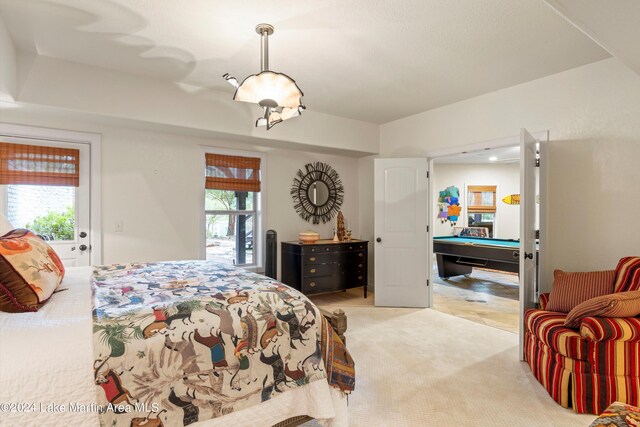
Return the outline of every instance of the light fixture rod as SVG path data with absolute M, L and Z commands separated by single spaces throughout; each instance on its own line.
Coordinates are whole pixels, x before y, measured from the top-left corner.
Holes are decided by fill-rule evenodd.
M 274 27 L 268 24 L 260 24 L 256 26 L 256 31 L 261 37 L 261 71 L 269 71 L 269 59 L 268 40 L 268 36 L 274 33 Z
M 268 35 L 266 31 L 262 33 L 261 38 L 261 71 L 267 71 L 269 68 L 269 62 L 268 39 Z

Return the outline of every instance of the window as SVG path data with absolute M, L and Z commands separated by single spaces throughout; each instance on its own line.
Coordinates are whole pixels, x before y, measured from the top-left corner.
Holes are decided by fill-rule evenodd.
M 489 236 L 493 238 L 495 225 L 496 205 L 496 186 L 467 186 L 467 201 L 468 227 L 487 227 L 489 230 Z
M 260 158 L 221 155 L 206 153 L 205 211 L 206 259 L 231 264 L 247 266 L 257 265 L 258 261 L 256 245 L 260 231 L 259 227 L 260 185 Z
M 76 225 L 75 210 L 76 191 L 75 187 L 63 186 L 52 187 L 48 186 L 22 185 L 7 185 L 6 190 L 6 217 L 15 228 L 25 228 L 33 230 L 47 239 L 58 241 L 75 240 Z
M 492 213 L 496 213 L 496 186 L 468 186 L 467 190 L 468 196 L 468 212 L 481 213 L 487 212 Z
M 50 240 L 61 241 L 75 240 L 77 226 L 75 213 L 76 199 L 76 189 L 79 185 L 79 150 L 56 147 L 16 144 L 0 142 L 0 178 L 3 212 L 15 228 L 28 228 Z

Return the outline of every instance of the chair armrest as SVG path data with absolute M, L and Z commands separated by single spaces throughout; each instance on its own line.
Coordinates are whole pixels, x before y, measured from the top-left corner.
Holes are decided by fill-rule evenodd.
M 623 341 L 640 341 L 640 318 L 613 318 L 591 317 L 587 317 L 582 320 L 580 327 L 580 335 L 584 338 L 593 341 L 608 341 L 612 340 Z
M 538 309 L 543 310 L 545 310 L 547 303 L 548 305 L 549 297 L 550 293 L 543 293 L 539 295 L 538 304 Z

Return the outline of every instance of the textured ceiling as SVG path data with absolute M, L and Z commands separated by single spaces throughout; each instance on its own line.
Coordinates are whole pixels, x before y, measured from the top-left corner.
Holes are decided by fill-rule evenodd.
M 275 26 L 277 32 L 270 38 L 271 68 L 292 76 L 305 93 L 304 103 L 312 110 L 378 123 L 383 123 L 443 105 L 528 81 L 606 58 L 610 55 L 540 0 L 405 0 L 401 1 L 365 0 L 301 0 L 286 2 L 267 1 L 167 0 L 0 0 L 0 12 L 18 49 L 43 55 L 206 87 L 231 91 L 231 87 L 220 77 L 226 72 L 241 78 L 259 71 L 259 36 L 253 31 L 256 23 L 267 22 Z
M 465 152 L 450 156 L 436 158 L 434 161 L 437 164 L 494 164 L 515 163 L 519 163 L 520 159 L 520 146 L 515 146 L 513 147 L 504 147 L 481 150 L 470 152 Z M 490 160 L 490 158 L 495 158 L 495 160 Z
M 640 0 L 616 0 L 614 4 L 608 0 L 545 0 L 549 5 L 574 25 L 604 48 L 623 62 L 640 75 Z

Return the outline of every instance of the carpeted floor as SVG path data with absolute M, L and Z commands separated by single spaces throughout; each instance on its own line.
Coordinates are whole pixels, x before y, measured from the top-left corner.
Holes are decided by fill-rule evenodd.
M 342 305 L 348 316 L 348 346 L 356 362 L 357 376 L 356 390 L 349 398 L 350 426 L 480 426 L 587 427 L 596 416 L 576 414 L 557 405 L 532 376 L 526 364 L 518 361 L 518 342 L 515 334 L 430 309 L 417 310 Z M 316 302 L 325 308 L 332 309 L 340 304 Z

